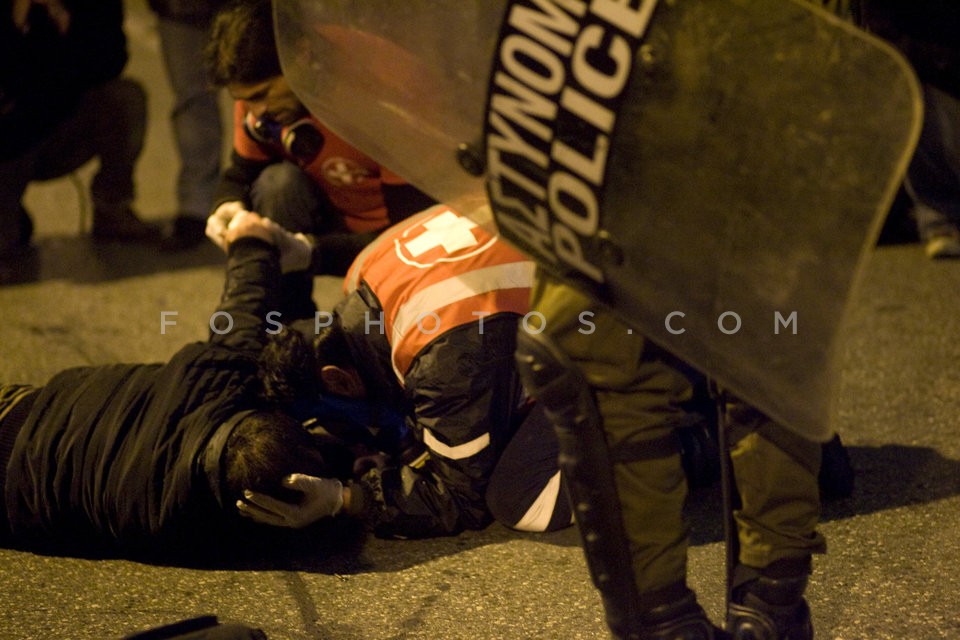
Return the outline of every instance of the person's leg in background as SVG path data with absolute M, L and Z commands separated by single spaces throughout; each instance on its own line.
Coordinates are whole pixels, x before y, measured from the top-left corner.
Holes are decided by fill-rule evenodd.
M 180 163 L 176 187 L 178 209 L 170 227 L 165 233 L 161 243 L 161 249 L 173 251 L 187 249 L 200 244 L 204 239 L 205 226 L 220 172 L 223 142 L 223 127 L 219 104 L 219 91 L 209 82 L 203 65 L 198 62 L 208 38 L 208 30 L 205 25 L 159 17 L 157 27 L 161 42 L 165 67 L 174 97 L 171 121 Z
M 924 83 L 925 117 L 918 145 L 908 169 L 905 186 L 914 203 L 913 212 L 921 241 L 925 244 L 925 250 L 929 258 L 960 258 L 960 101 L 956 97 L 930 85 Z
M 0 261 L 5 265 L 16 262 L 30 251 L 34 225 L 30 216 L 21 201 L 28 184 L 35 176 L 34 165 L 37 151 L 32 148 L 17 158 L 0 162 L 0 236 Z
M 90 189 L 93 203 L 93 238 L 100 240 L 134 241 L 151 240 L 157 238 L 157 229 L 139 219 L 132 208 L 135 197 L 134 175 L 137 161 L 143 149 L 146 130 L 146 95 L 141 85 L 132 79 L 121 77 L 98 86 L 85 94 L 75 116 L 57 129 L 55 144 L 46 146 L 47 151 L 37 166 L 37 178 L 42 180 L 59 177 L 77 168 L 94 155 L 99 159 L 100 166 L 92 181 Z
M 0 185 L 0 213 L 3 217 L 0 235 L 0 256 L 16 248 L 28 248 L 33 226 L 29 215 L 20 201 L 29 182 L 50 180 L 62 177 L 78 169 L 95 157 L 99 159 L 100 167 L 89 188 L 94 205 L 93 237 L 105 240 L 146 240 L 154 236 L 155 230 L 137 218 L 131 207 L 134 197 L 134 169 L 144 143 L 146 116 L 146 95 L 138 83 L 125 78 L 119 78 L 94 88 L 85 94 L 73 115 L 57 125 L 49 134 L 19 157 L 2 164 L 3 179 Z

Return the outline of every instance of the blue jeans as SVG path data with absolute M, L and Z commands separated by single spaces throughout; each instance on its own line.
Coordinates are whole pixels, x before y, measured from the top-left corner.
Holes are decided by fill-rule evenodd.
M 916 151 L 907 172 L 906 188 L 914 202 L 914 214 L 921 240 L 925 241 L 938 234 L 960 230 L 960 100 L 930 85 L 924 85 L 925 115 L 923 127 Z
M 344 231 L 339 215 L 333 208 L 319 184 L 296 165 L 286 160 L 267 166 L 260 174 L 251 187 L 250 196 L 253 211 L 270 218 L 288 230 L 319 235 L 333 231 Z
M 166 71 L 174 94 L 174 105 L 170 116 L 179 157 L 181 162 L 177 183 L 178 214 L 205 221 L 209 211 L 220 175 L 223 140 L 223 130 L 217 89 L 212 86 L 200 61 L 208 37 L 207 28 L 160 17 L 158 27 Z

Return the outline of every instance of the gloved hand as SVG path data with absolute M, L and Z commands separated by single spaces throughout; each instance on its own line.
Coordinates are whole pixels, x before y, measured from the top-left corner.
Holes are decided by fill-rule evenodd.
M 305 270 L 309 268 L 312 261 L 313 246 L 308 237 L 301 233 L 292 233 L 267 217 L 263 222 L 266 227 L 273 232 L 276 244 L 280 251 L 281 269 L 283 273 Z
M 215 244 L 225 251 L 227 250 L 226 232 L 230 224 L 239 213 L 246 211 L 243 203 L 239 201 L 229 201 L 222 204 L 208 217 L 205 232 L 208 238 L 212 240 Z
M 303 498 L 298 504 L 288 503 L 270 496 L 250 491 L 244 491 L 244 500 L 238 500 L 237 505 L 240 514 L 262 524 L 292 528 L 303 528 L 322 518 L 336 515 L 343 506 L 343 485 L 339 480 L 315 477 L 303 474 L 295 473 L 284 478 L 283 483 L 284 487 L 303 493 Z
M 240 238 L 247 237 L 254 237 L 273 245 L 277 245 L 277 235 L 274 230 L 267 226 L 267 219 L 262 217 L 258 214 L 247 211 L 241 211 L 234 216 L 227 228 L 225 235 L 225 239 L 228 246 Z

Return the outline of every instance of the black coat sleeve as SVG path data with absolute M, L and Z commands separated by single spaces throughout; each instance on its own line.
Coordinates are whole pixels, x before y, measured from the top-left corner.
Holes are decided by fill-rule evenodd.
M 512 313 L 485 318 L 483 334 L 475 322 L 446 333 L 418 356 L 405 379 L 405 388 L 415 411 L 407 424 L 424 445 L 428 454 L 425 462 L 398 466 L 368 473 L 360 483 L 368 502 L 365 506 L 378 536 L 408 538 L 453 534 L 464 529 L 480 529 L 492 521 L 486 502 L 486 489 L 500 455 L 516 429 L 522 393 L 514 361 L 516 343 L 517 319 Z
M 215 316 L 210 334 L 210 342 L 248 353 L 256 357 L 265 342 L 265 331 L 272 326 L 270 312 L 277 310 L 280 278 L 279 254 L 277 248 L 257 238 L 243 238 L 230 245 L 229 249 L 224 289 Z
M 333 232 L 319 235 L 309 234 L 313 247 L 309 271 L 315 275 L 329 275 L 342 276 L 346 274 L 354 260 L 365 247 L 376 238 L 379 232 L 364 232 L 360 233 L 344 232 Z
M 319 235 L 310 235 L 313 248 L 310 271 L 316 275 L 345 275 L 354 260 L 363 249 L 379 235 L 380 231 L 357 233 L 342 231 L 336 231 Z M 434 199 L 410 184 L 395 185 L 389 184 L 382 184 L 381 188 L 390 223 L 394 224 L 410 216 L 425 210 L 437 204 Z

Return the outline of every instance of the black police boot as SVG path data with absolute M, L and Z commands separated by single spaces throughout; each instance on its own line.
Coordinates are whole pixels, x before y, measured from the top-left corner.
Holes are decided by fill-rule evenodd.
M 730 637 L 710 622 L 701 606 L 697 603 L 695 595 L 691 592 L 683 598 L 674 602 L 654 608 L 643 615 L 644 629 L 639 636 L 640 640 L 726 640 Z
M 807 582 L 807 573 L 800 575 L 773 578 L 762 575 L 734 589 L 733 601 L 728 606 L 726 629 L 733 640 L 813 640 L 813 631 L 809 607 L 803 595 Z
M 20 229 L 18 244 L 23 247 L 29 246 L 34 232 L 34 224 L 32 218 L 25 208 L 21 204 L 18 211 L 18 221 Z

